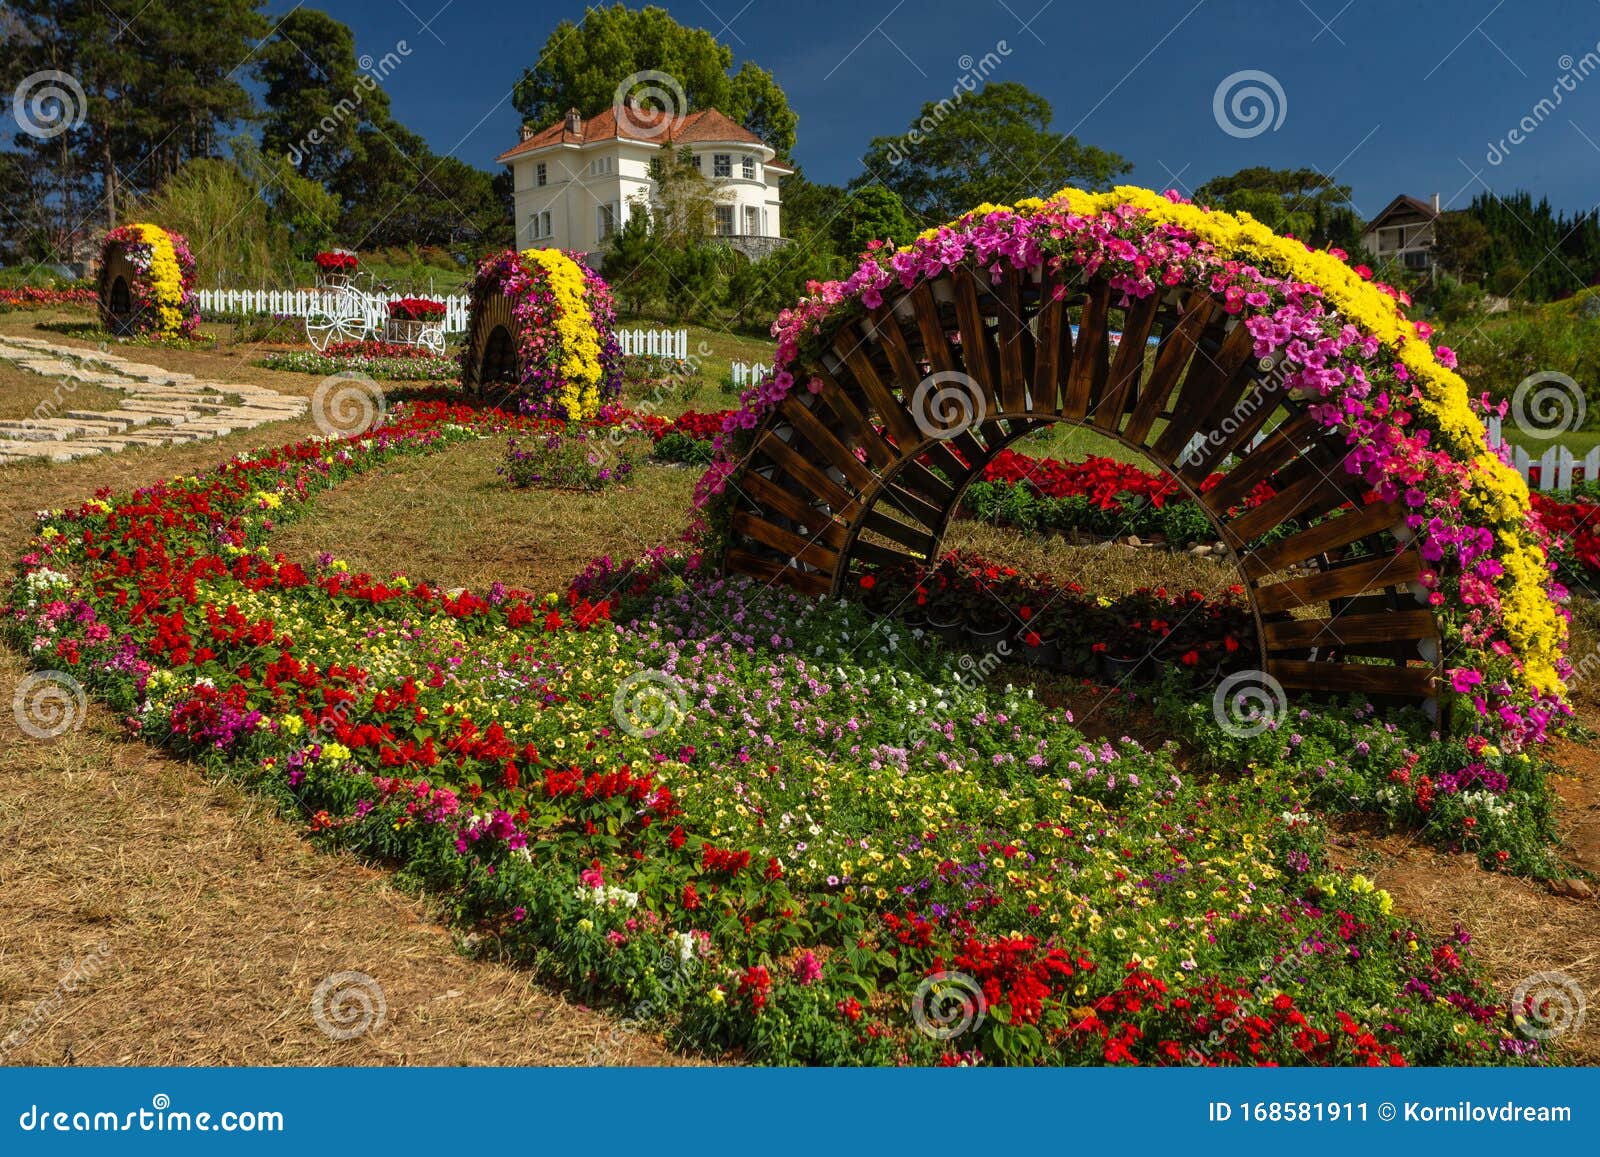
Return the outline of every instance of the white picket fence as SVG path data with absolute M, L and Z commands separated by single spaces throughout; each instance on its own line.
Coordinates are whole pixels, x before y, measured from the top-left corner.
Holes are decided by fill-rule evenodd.
M 1600 446 L 1593 448 L 1582 458 L 1577 457 L 1568 447 L 1551 444 L 1539 457 L 1534 457 L 1523 446 L 1511 446 L 1512 465 L 1531 487 L 1545 492 L 1569 490 L 1576 482 L 1600 479 Z M 1488 441 L 1490 448 L 1497 448 L 1504 443 L 1502 421 L 1497 416 L 1487 420 Z M 1537 481 L 1533 476 L 1536 467 L 1538 475 Z
M 626 356 L 656 356 L 683 359 L 688 358 L 687 345 L 688 334 L 685 328 L 673 331 L 633 329 L 617 331 L 622 354 Z
M 737 388 L 744 389 L 763 381 L 770 372 L 770 367 L 760 363 L 749 363 L 735 361 L 730 364 L 733 385 Z
M 195 295 L 201 312 L 231 315 L 267 315 L 305 317 L 318 307 L 331 311 L 338 295 L 332 291 L 312 289 L 290 290 L 198 290 Z M 464 333 L 467 327 L 469 299 L 462 295 L 449 295 L 435 300 L 442 300 L 446 307 L 444 329 L 446 333 Z M 399 300 L 406 295 L 392 294 L 387 296 L 365 295 L 368 320 L 380 333 L 387 315 L 388 302 Z

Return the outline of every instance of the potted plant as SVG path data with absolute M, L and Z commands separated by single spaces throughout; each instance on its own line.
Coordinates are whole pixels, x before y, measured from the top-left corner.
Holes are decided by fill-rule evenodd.
M 388 302 L 388 322 L 386 336 L 388 340 L 415 344 L 421 339 L 423 330 L 440 325 L 446 313 L 446 307 L 443 302 L 422 298 L 408 297 Z
M 313 260 L 317 267 L 316 285 L 320 289 L 341 289 L 348 286 L 359 265 L 358 256 L 353 252 L 341 249 L 335 249 L 316 253 Z

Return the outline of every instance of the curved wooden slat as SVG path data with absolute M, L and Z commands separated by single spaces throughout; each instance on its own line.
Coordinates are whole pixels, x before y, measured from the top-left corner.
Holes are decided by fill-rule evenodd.
M 1255 622 L 1264 668 L 1290 690 L 1417 699 L 1436 689 L 1438 631 L 1432 612 L 1410 594 L 1425 567 L 1416 547 L 1395 537 L 1406 512 L 1397 502 L 1364 502 L 1365 483 L 1342 469 L 1348 449 L 1340 432 L 1325 429 L 1284 392 L 1282 375 L 1255 362 L 1251 335 L 1204 289 L 1187 289 L 1177 315 L 1156 296 L 1121 307 L 1122 344 L 1110 353 L 1111 291 L 1105 279 L 1006 269 L 996 282 L 987 271 L 965 271 L 919 283 L 898 298 L 823 336 L 822 351 L 796 370 L 797 379 L 820 382 L 820 394 L 789 397 L 767 418 L 729 484 L 736 500 L 726 570 L 808 591 L 844 591 L 859 567 L 932 564 L 963 493 L 996 455 L 1038 426 L 1058 421 L 1095 428 L 1144 453 L 1194 498 L 1233 551 Z M 952 371 L 971 376 L 982 403 L 966 425 L 912 411 L 928 375 Z M 1202 496 L 1197 484 L 1226 463 L 1232 467 Z M 1249 510 L 1243 500 L 1263 484 L 1273 496 Z M 1250 545 L 1287 523 L 1292 532 L 1258 547 Z M 1185 456 L 1198 435 L 1206 453 Z M 1271 429 L 1257 446 L 1245 449 L 1259 430 Z M 1145 341 L 1160 332 L 1152 360 Z

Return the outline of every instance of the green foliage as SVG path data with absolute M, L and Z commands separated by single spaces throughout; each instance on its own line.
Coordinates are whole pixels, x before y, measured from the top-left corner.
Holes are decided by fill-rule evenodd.
M 1543 371 L 1565 372 L 1586 390 L 1587 428 L 1600 426 L 1600 321 L 1559 304 L 1539 307 L 1523 307 L 1504 314 L 1471 317 L 1458 326 L 1448 326 L 1440 338 L 1458 353 L 1459 370 L 1476 392 L 1488 391 L 1496 400 L 1511 397 L 1519 383 L 1532 374 Z
M 88 99 L 81 126 L 47 141 L 19 133 L 17 147 L 49 162 L 58 184 L 70 190 L 66 204 L 56 204 L 54 216 L 75 225 L 76 192 L 97 191 L 99 200 L 86 207 L 112 225 L 122 220 L 126 196 L 144 194 L 171 177 L 189 160 L 217 156 L 224 129 L 248 120 L 255 112 L 240 64 L 251 60 L 257 43 L 269 30 L 258 0 L 166 0 L 154 6 L 139 0 L 17 0 L 7 5 L 11 33 L 0 66 L 0 80 L 8 92 L 30 73 L 56 69 L 72 75 Z M 58 241 L 68 240 L 69 229 L 57 233 Z M 193 238 L 198 253 L 206 239 Z
M 653 70 L 669 74 L 682 88 L 690 109 L 716 108 L 761 137 L 783 157 L 794 147 L 796 117 L 771 73 L 748 61 L 732 76 L 733 51 L 706 30 L 682 26 L 662 8 L 650 6 L 635 10 L 620 3 L 590 9 L 578 25 L 567 19 L 556 25 L 539 53 L 537 63 L 515 83 L 512 103 L 528 122 L 541 128 L 554 123 L 571 107 L 588 117 L 613 106 L 619 85 L 635 74 Z
M 1351 188 L 1314 169 L 1280 170 L 1257 166 L 1241 170 L 1231 175 L 1212 178 L 1194 190 L 1194 201 L 1233 213 L 1246 212 L 1277 232 L 1291 234 L 1321 248 L 1332 244 L 1354 254 L 1359 235 L 1358 221 L 1349 209 Z
M 665 435 L 656 443 L 652 455 L 657 461 L 703 466 L 711 464 L 715 453 L 713 441 L 694 438 L 682 433 L 674 432 Z
M 483 251 L 512 242 L 512 214 L 504 187 L 490 175 L 452 157 L 437 157 L 420 136 L 393 122 L 386 128 L 362 128 L 357 135 L 357 149 L 335 178 L 332 189 L 342 198 L 341 236 L 376 245 L 422 244 L 427 245 L 471 244 Z
M 188 237 L 195 257 L 197 284 L 207 287 L 254 286 L 261 284 L 283 284 L 289 278 L 290 242 L 287 229 L 272 220 L 268 204 L 257 195 L 257 188 L 232 160 L 198 159 L 187 162 L 156 193 L 138 203 L 136 212 Z
M 1051 130 L 1053 111 L 1048 100 L 1019 83 L 1003 82 L 986 85 L 974 95 L 926 103 L 904 136 L 873 138 L 863 159 L 866 172 L 852 183 L 852 188 L 878 182 L 898 194 L 907 209 L 927 225 L 947 221 L 981 203 L 1009 203 L 1026 196 L 1048 196 L 1067 184 L 1101 189 L 1132 167 L 1121 155 L 1080 143 L 1076 137 Z
M 865 185 L 855 191 L 834 215 L 831 236 L 835 251 L 844 258 L 852 259 L 861 254 L 872 240 L 891 241 L 898 245 L 910 242 L 918 231 L 911 223 L 901 199 L 893 190 L 881 185 Z
M 332 179 L 360 145 L 358 130 L 364 126 L 385 126 L 390 123 L 388 97 L 375 77 L 360 68 L 350 27 L 315 9 L 297 8 L 283 18 L 259 52 L 258 74 L 266 87 L 263 99 L 267 111 L 262 130 L 262 149 L 269 155 L 286 157 L 304 177 L 321 182 Z

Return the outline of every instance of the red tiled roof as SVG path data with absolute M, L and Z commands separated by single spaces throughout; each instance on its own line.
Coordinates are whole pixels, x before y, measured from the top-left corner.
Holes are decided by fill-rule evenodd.
M 522 141 L 497 157 L 497 161 L 504 162 L 532 151 L 559 144 L 580 145 L 613 138 L 662 143 L 669 139 L 676 144 L 713 141 L 726 141 L 761 146 L 760 138 L 716 109 L 698 110 L 673 119 L 662 111 L 634 108 L 627 111 L 620 121 L 613 107 L 600 113 L 580 121 L 580 133 L 569 132 L 565 118 Z

